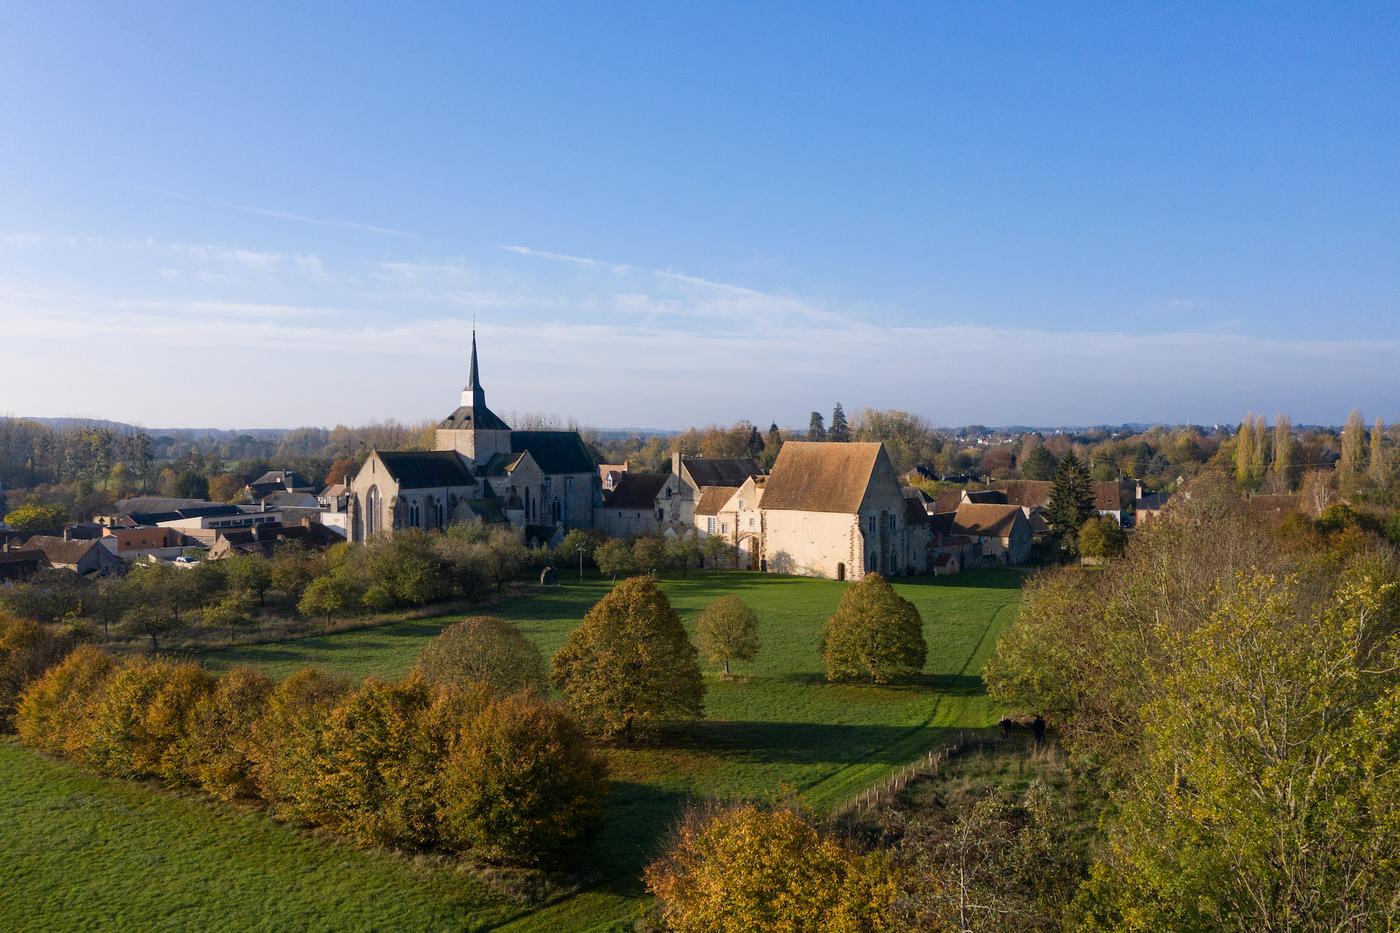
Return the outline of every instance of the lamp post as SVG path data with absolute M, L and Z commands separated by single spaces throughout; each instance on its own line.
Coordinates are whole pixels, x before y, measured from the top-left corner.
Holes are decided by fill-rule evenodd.
M 578 572 L 579 576 L 579 581 L 582 582 L 583 578 L 583 557 L 586 547 L 581 545 L 576 548 L 579 558 L 579 568 Z

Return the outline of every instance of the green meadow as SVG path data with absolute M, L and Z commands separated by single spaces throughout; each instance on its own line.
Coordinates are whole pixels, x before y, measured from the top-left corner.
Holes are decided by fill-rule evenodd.
M 1000 631 L 1017 609 L 1022 573 L 993 569 L 949 578 L 916 578 L 895 584 L 922 611 L 929 648 L 928 668 L 917 683 L 893 687 L 828 685 L 822 675 L 817 634 L 847 585 L 831 581 L 726 572 L 695 572 L 661 584 L 690 627 L 702 608 L 723 594 L 737 594 L 752 606 L 760 619 L 762 647 L 755 663 L 733 667 L 738 679 L 726 682 L 707 670 L 706 720 L 672 728 L 654 746 L 607 749 L 612 781 L 605 827 L 582 857 L 587 890 L 533 911 L 508 905 L 447 862 L 368 852 L 278 826 L 262 816 L 147 787 L 91 778 L 12 745 L 0 747 L 0 774 L 7 800 L 18 800 L 18 819 L 1 830 L 20 851 L 66 846 L 64 859 L 21 859 L 21 887 L 52 893 L 72 914 L 55 914 L 61 927 L 84 916 L 111 917 L 114 924 L 168 901 L 172 925 L 280 926 L 274 918 L 306 917 L 302 910 L 323 910 L 327 928 L 498 928 L 553 930 L 626 928 L 645 897 L 640 874 L 686 801 L 709 796 L 796 796 L 818 811 L 829 809 L 959 732 L 992 726 L 1000 715 L 985 696 L 979 672 Z M 199 656 L 213 669 L 247 664 L 279 677 L 309 664 L 356 678 L 403 676 L 429 638 L 459 615 L 400 622 L 309 638 L 223 649 Z M 549 657 L 611 582 L 589 576 L 498 604 L 488 611 L 514 622 Z M 81 840 L 103 838 L 100 875 L 115 862 L 141 864 L 167 835 L 175 837 L 165 859 L 183 861 L 205 850 L 228 862 L 222 870 L 228 878 L 258 877 L 284 895 L 272 907 L 237 885 L 172 870 L 156 873 L 159 886 L 90 883 Z M 302 884 L 331 863 L 346 866 L 334 884 Z M 0 894 L 0 923 L 15 916 Z M 129 831 L 111 831 L 113 819 L 131 824 Z M 61 825 L 50 831 L 52 813 L 62 814 Z

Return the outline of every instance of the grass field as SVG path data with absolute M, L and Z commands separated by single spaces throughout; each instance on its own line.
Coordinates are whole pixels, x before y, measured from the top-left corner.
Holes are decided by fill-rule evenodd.
M 643 895 L 639 874 L 685 800 L 703 796 L 795 794 L 817 810 L 834 806 L 958 731 L 991 726 L 999 716 L 984 695 L 978 671 L 1017 604 L 1021 575 L 1014 571 L 984 571 L 951 578 L 906 580 L 895 586 L 923 612 L 930 651 L 926 673 L 917 684 L 895 687 L 826 685 L 822 677 L 816 636 L 846 585 L 828 581 L 749 574 L 692 572 L 688 579 L 665 579 L 662 585 L 690 626 L 701 609 L 723 593 L 740 594 L 759 614 L 763 646 L 756 663 L 734 667 L 739 679 L 729 683 L 707 674 L 706 720 L 674 729 L 652 748 L 608 750 L 613 783 L 605 828 L 582 861 L 596 871 L 590 890 L 529 914 L 487 904 L 484 893 L 460 882 L 448 885 L 455 900 L 440 900 L 437 882 L 414 884 L 413 893 L 427 912 L 434 904 L 446 914 L 404 914 L 404 927 L 437 928 L 442 915 L 484 926 L 547 930 L 608 928 L 629 921 Z M 279 676 L 309 664 L 352 676 L 406 674 L 425 642 L 456 616 L 401 622 L 370 629 L 217 651 L 201 656 L 213 668 L 247 664 Z M 491 611 L 515 623 L 549 656 L 610 584 L 595 577 L 503 603 Z M 179 818 L 202 823 L 198 833 L 263 833 L 283 846 L 317 846 L 327 860 L 350 859 L 383 886 L 411 876 L 395 856 L 362 853 L 286 831 L 255 815 L 227 817 L 198 801 L 182 800 Z M 264 862 L 250 855 L 250 866 L 282 878 L 291 849 Z M 113 783 L 80 778 L 64 765 L 46 762 L 33 767 L 61 769 L 68 781 L 89 783 L 88 796 Z M 376 927 L 370 915 L 350 912 L 338 927 Z M 136 786 L 115 785 L 138 800 L 152 791 Z M 13 757 L 36 758 L 26 751 L 6 747 L 5 767 Z M 231 838 L 226 844 L 231 857 L 240 847 Z M 350 885 L 347 899 L 361 887 Z

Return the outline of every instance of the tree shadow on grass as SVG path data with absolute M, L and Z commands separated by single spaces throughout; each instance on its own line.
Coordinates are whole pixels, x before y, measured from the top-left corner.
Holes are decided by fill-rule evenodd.
M 742 721 L 699 721 L 671 726 L 662 733 L 661 742 L 664 747 L 713 754 L 728 762 L 747 764 L 827 765 L 840 766 L 857 761 L 886 764 L 903 764 L 910 759 L 909 744 L 921 744 L 924 737 L 931 748 L 946 729 L 917 725 L 863 725 L 797 722 Z
M 891 581 L 899 587 L 920 587 L 1002 589 L 1017 590 L 1021 589 L 1027 574 L 1022 570 L 1006 568 L 971 569 L 952 577 L 942 577 L 931 575 L 897 578 Z
M 646 866 L 663 852 L 667 837 L 678 821 L 686 805 L 695 798 L 690 794 L 634 782 L 612 781 L 609 787 L 604 824 L 580 854 L 580 864 L 584 875 L 608 892 L 627 897 L 636 897 L 646 894 L 642 874 Z

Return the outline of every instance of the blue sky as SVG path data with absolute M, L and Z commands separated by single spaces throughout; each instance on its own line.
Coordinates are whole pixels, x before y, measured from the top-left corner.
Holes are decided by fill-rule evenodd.
M 1392 5 L 763 4 L 227 5 L 73 5 L 51 2 L 0 8 L 0 413 L 108 417 L 154 425 L 273 426 L 438 418 L 456 405 L 473 313 L 479 318 L 485 381 L 496 410 L 547 412 L 597 426 L 671 426 L 740 419 L 803 425 L 811 408 L 901 407 L 946 424 L 1236 420 L 1246 409 L 1339 423 L 1349 408 L 1400 420 L 1400 7 Z

